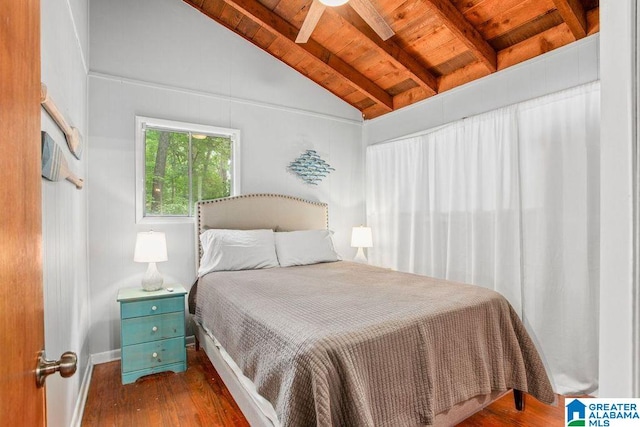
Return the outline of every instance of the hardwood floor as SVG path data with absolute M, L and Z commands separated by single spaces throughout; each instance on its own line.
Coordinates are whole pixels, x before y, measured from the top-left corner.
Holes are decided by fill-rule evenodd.
M 558 396 L 558 402 L 557 406 L 550 406 L 541 403 L 531 396 L 526 395 L 526 405 L 524 411 L 516 411 L 512 393 L 509 393 L 503 397 L 458 425 L 458 427 L 483 427 L 500 426 L 543 427 L 564 426 L 564 396 Z
M 169 372 L 144 377 L 132 384 L 122 385 L 120 379 L 120 361 L 95 366 L 83 418 L 82 427 L 130 427 L 235 426 L 248 426 L 247 422 L 220 378 L 203 351 L 196 352 L 193 347 L 187 347 L 188 371 L 178 374 Z M 513 395 L 510 393 L 458 425 L 464 427 L 525 426 L 562 426 L 564 419 L 564 398 L 560 395 L 557 407 L 542 404 L 527 395 L 525 411 L 519 412 L 514 408 Z
M 83 417 L 82 426 L 89 427 L 144 427 L 229 426 L 240 427 L 249 426 L 226 387 L 203 351 L 196 352 L 190 345 L 187 349 L 188 368 L 186 372 L 177 374 L 169 372 L 152 375 L 141 378 L 133 384 L 122 385 L 120 374 L 120 360 L 94 366 L 92 379 Z

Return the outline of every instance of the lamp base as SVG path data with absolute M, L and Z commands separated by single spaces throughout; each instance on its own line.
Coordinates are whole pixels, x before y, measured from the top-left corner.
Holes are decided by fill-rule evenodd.
M 365 255 L 364 256 L 364 251 L 362 247 L 358 247 L 358 249 L 355 258 L 354 257 L 354 262 L 363 263 L 368 263 L 368 261 Z
M 156 291 L 162 289 L 163 281 L 163 277 L 157 268 L 155 262 L 149 262 L 148 268 L 142 280 L 142 286 L 143 290 L 148 291 Z

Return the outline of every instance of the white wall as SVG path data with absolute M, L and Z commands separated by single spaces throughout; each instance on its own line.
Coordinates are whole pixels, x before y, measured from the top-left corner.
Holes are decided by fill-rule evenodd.
M 283 63 L 181 1 L 171 0 L 111 0 L 91 2 L 91 62 L 90 67 L 91 71 L 167 85 L 207 93 L 289 107 L 361 121 L 361 113 Z
M 599 79 L 599 35 L 596 34 L 509 68 L 456 88 L 389 114 L 365 122 L 363 135 L 364 143 L 368 145 L 423 131 L 467 117 L 556 92 Z
M 49 426 L 67 426 L 71 424 L 82 381 L 88 365 L 89 350 L 88 335 L 90 319 L 87 248 L 87 205 L 88 183 L 81 192 L 68 182 L 50 182 L 43 179 L 42 186 L 43 242 L 43 276 L 45 304 L 45 345 L 48 358 L 57 359 L 66 350 L 77 352 L 79 359 L 77 373 L 66 380 L 55 374 L 47 378 L 47 417 Z M 42 81 L 47 85 L 49 93 L 67 120 L 81 132 L 86 145 L 87 127 L 87 73 L 86 68 L 87 46 L 88 6 L 87 1 L 41 0 L 41 29 Z M 88 152 L 86 148 L 79 162 L 67 150 L 65 137 L 48 115 L 43 111 L 42 118 L 42 129 L 48 132 L 63 150 L 71 170 L 81 178 L 86 178 Z
M 241 129 L 242 193 L 268 192 L 289 194 L 330 203 L 330 227 L 336 231 L 335 237 L 339 252 L 350 257 L 354 252 L 349 246 L 350 227 L 364 221 L 364 199 L 360 113 L 306 78 L 181 2 L 173 0 L 141 0 L 134 2 L 118 0 L 92 2 L 90 15 L 91 55 L 89 86 L 89 133 L 92 159 L 88 176 L 92 184 L 89 206 L 92 313 L 91 354 L 119 349 L 119 315 L 116 295 L 119 287 L 137 287 L 146 267 L 132 261 L 136 231 L 149 230 L 149 225 L 135 225 L 134 116 L 139 115 Z M 165 224 L 152 226 L 167 233 L 169 261 L 158 265 L 166 280 L 190 285 L 195 277 L 193 224 Z M 323 158 L 336 169 L 317 187 L 308 187 L 285 170 L 288 163 L 308 148 L 316 149 Z
M 602 1 L 600 9 L 602 59 L 601 64 L 601 184 L 600 335 L 600 353 L 599 360 L 600 382 L 599 397 L 633 397 L 633 392 L 633 275 L 633 185 L 634 129 L 637 119 L 637 110 L 634 115 L 635 95 L 633 89 L 637 77 L 634 73 L 635 50 L 636 4 L 635 0 Z

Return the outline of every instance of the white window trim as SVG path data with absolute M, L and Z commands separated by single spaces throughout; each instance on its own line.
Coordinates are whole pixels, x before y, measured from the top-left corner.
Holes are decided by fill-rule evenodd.
M 232 178 L 231 191 L 231 196 L 239 195 L 241 191 L 240 146 L 240 130 L 236 129 L 224 128 L 170 120 L 157 119 L 141 116 L 135 116 L 135 160 L 136 224 L 143 224 L 192 223 L 194 223 L 194 216 L 153 216 L 145 217 L 145 135 L 144 131 L 145 127 L 161 128 L 169 130 L 182 131 L 212 135 L 230 136 L 232 143 L 231 174 Z

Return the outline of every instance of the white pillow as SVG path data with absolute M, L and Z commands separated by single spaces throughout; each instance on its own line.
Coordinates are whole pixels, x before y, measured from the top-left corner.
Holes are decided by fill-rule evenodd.
M 274 232 L 270 230 L 238 230 L 210 229 L 200 235 L 200 241 L 203 249 L 203 253 L 198 271 L 198 277 L 213 271 L 220 271 L 254 269 L 275 267 L 279 266 L 275 248 Z
M 279 263 L 281 267 L 312 264 L 324 262 L 331 262 L 341 260 L 334 248 L 332 237 L 333 232 L 329 230 L 308 230 L 306 231 L 280 232 L 275 232 L 275 237 L 276 249 Z

